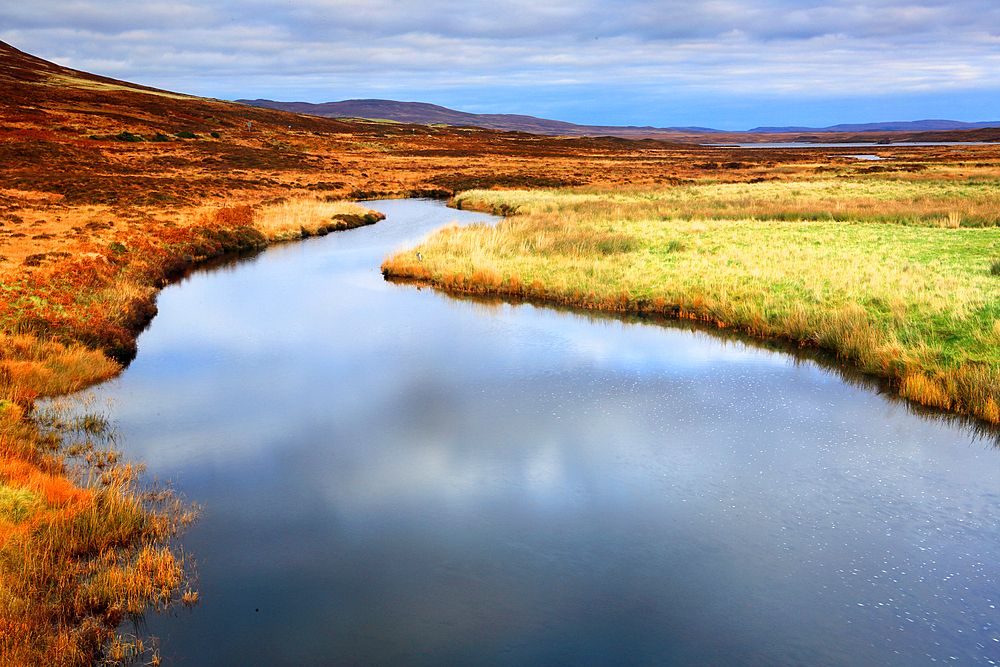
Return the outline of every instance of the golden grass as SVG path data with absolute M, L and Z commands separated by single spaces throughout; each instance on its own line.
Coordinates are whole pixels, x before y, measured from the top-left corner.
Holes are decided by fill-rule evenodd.
M 176 500 L 169 492 L 141 487 L 142 468 L 118 461 L 118 455 L 105 447 L 112 436 L 104 419 L 94 415 L 75 415 L 70 405 L 57 402 L 35 413 L 8 399 L 0 405 L 0 641 L 0 665 L 88 665 L 103 657 L 145 653 L 143 640 L 112 637 L 114 629 L 123 619 L 138 620 L 150 603 L 165 604 L 181 599 L 188 565 L 167 542 L 194 519 L 194 511 Z M 0 382 L 0 393 L 10 394 L 10 380 Z
M 954 223 L 937 226 L 911 226 L 870 221 L 738 219 L 664 216 L 657 202 L 697 199 L 700 206 L 717 194 L 738 191 L 746 207 L 765 209 L 769 201 L 795 199 L 833 188 L 835 184 L 793 183 L 723 186 L 575 192 L 567 191 L 469 193 L 460 198 L 462 206 L 523 211 L 497 224 L 442 229 L 415 250 L 398 253 L 383 263 L 384 274 L 431 282 L 448 289 L 534 297 L 590 308 L 658 313 L 693 318 L 767 337 L 782 337 L 835 351 L 865 371 L 892 380 L 905 398 L 998 423 L 997 388 L 1000 384 L 1000 303 L 996 300 L 998 276 L 991 275 L 990 267 L 1000 254 L 1000 228 L 958 228 Z M 923 206 L 913 192 L 926 192 L 927 183 L 867 182 L 843 189 L 878 194 L 894 210 L 907 211 L 906 202 Z M 992 192 L 996 184 L 970 186 Z M 947 206 L 957 206 L 950 192 Z
M 89 78 L 77 77 L 66 74 L 51 73 L 46 76 L 46 85 L 64 87 L 72 87 L 83 90 L 102 92 L 128 92 L 152 95 L 177 100 L 197 100 L 197 97 L 157 90 L 147 89 L 126 85 L 94 80 Z
M 960 180 L 926 179 L 819 179 L 804 181 L 773 181 L 757 183 L 702 183 L 670 188 L 656 187 L 583 188 L 570 190 L 468 191 L 456 196 L 458 207 L 473 207 L 504 215 L 512 212 L 535 213 L 572 210 L 582 216 L 614 217 L 619 209 L 631 215 L 655 219 L 692 219 L 821 220 L 880 222 L 920 226 L 967 227 L 997 226 L 1000 222 L 1000 181 L 990 178 Z
M 358 225 L 345 222 L 356 218 L 359 224 L 364 224 L 365 216 L 371 216 L 375 213 L 352 202 L 336 201 L 332 202 L 317 198 L 303 197 L 263 206 L 255 213 L 254 224 L 271 243 L 298 239 L 304 236 L 313 236 Z
M 90 349 L 78 344 L 65 344 L 28 335 L 0 335 L 0 383 L 5 383 L 9 387 L 6 399 L 26 406 L 37 396 L 51 396 L 73 392 L 100 381 L 106 380 L 120 372 L 121 366 L 108 358 L 98 350 Z

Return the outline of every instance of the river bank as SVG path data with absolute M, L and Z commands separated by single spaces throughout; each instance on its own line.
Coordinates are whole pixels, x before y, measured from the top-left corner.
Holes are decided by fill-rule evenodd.
M 114 629 L 126 619 L 138 619 L 150 606 L 197 602 L 197 592 L 189 589 L 189 564 L 170 540 L 196 517 L 196 509 L 180 502 L 167 490 L 146 488 L 141 466 L 120 460 L 113 447 L 114 433 L 100 413 L 74 414 L 58 405 L 36 410 L 36 400 L 74 392 L 117 375 L 136 354 L 135 338 L 155 314 L 157 290 L 193 266 L 227 253 L 255 251 L 272 244 L 375 223 L 382 215 L 350 203 L 300 197 L 276 202 L 171 211 L 144 211 L 140 219 L 123 219 L 112 211 L 68 211 L 52 224 L 88 232 L 57 251 L 37 251 L 48 239 L 27 239 L 18 247 L 4 249 L 25 254 L 17 268 L 4 271 L 0 311 L 0 503 L 0 665 L 88 665 L 103 656 L 117 662 L 143 656 L 148 648 L 139 637 L 114 637 Z
M 383 223 L 319 240 L 284 245 L 215 271 L 199 271 L 159 294 L 160 313 L 140 339 L 141 352 L 121 378 L 95 389 L 97 402 L 113 404 L 125 452 L 205 506 L 204 516 L 184 534 L 183 546 L 198 557 L 199 607 L 192 613 L 149 614 L 163 664 L 209 667 L 220 664 L 371 665 L 551 665 L 554 659 L 581 665 L 696 664 L 922 665 L 937 662 L 986 665 L 997 629 L 990 605 L 996 605 L 997 432 L 933 410 L 910 409 L 873 377 L 841 372 L 848 365 L 818 351 L 699 326 L 697 322 L 535 306 L 518 299 L 464 298 L 386 281 L 376 268 L 386 255 L 453 221 L 460 226 L 500 221 L 430 201 L 394 200 L 368 204 L 388 215 Z
M 442 229 L 415 249 L 394 254 L 381 266 L 386 276 L 427 282 L 445 290 L 527 296 L 586 308 L 653 313 L 700 320 L 763 337 L 777 337 L 833 351 L 865 372 L 888 379 L 905 399 L 997 423 L 1000 419 L 996 391 L 1000 374 L 998 306 L 994 295 L 1000 255 L 994 182 L 923 181 L 885 180 L 704 185 L 691 187 L 463 193 L 455 204 L 509 215 L 500 225 Z

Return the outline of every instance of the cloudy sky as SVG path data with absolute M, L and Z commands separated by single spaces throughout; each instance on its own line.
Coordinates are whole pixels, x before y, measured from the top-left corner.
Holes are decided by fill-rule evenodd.
M 250 0 L 17 0 L 0 5 L 0 39 L 22 50 L 79 69 L 171 90 L 226 99 L 249 98 L 319 102 L 358 98 L 377 98 L 429 102 L 476 113 L 520 113 L 586 124 L 701 126 L 738 130 L 763 125 L 823 126 L 837 123 L 942 118 L 966 121 L 1000 121 L 1000 4 L 995 0 L 566 0 Z

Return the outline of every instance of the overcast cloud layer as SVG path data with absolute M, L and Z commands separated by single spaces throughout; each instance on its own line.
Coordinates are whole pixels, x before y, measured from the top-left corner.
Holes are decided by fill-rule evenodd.
M 807 125 L 935 118 L 975 121 L 1000 119 L 1000 5 L 994 0 L 803 0 L 635 0 L 631 1 L 507 0 L 429 0 L 421 2 L 394 0 L 216 0 L 182 3 L 153 0 L 30 0 L 0 5 L 0 39 L 22 50 L 71 67 L 177 91 L 227 99 L 264 97 L 278 100 L 319 102 L 368 97 L 430 102 L 474 113 L 522 113 L 588 124 L 698 125 L 737 130 L 762 125 Z

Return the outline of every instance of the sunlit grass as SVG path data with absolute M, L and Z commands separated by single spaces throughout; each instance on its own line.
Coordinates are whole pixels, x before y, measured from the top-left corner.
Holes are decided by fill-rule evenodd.
M 75 77 L 58 73 L 48 73 L 46 79 L 47 85 L 56 86 L 68 86 L 83 90 L 102 92 L 127 92 L 149 94 L 171 99 L 186 100 L 197 100 L 197 97 L 164 91 L 141 88 L 115 83 L 94 80 L 81 77 Z
M 440 230 L 416 249 L 389 257 L 382 268 L 387 275 L 427 280 L 447 288 L 532 296 L 592 308 L 665 313 L 708 321 L 761 336 L 777 336 L 833 350 L 868 372 L 892 379 L 902 395 L 922 403 L 1000 422 L 996 391 L 1000 383 L 1000 310 L 994 266 L 1000 256 L 1000 228 L 959 228 L 955 210 L 994 216 L 996 183 L 955 184 L 867 181 L 739 184 L 608 191 L 472 192 L 458 198 L 462 206 L 519 213 L 497 224 Z M 855 202 L 861 196 L 879 204 L 866 213 L 853 213 L 845 205 L 842 219 L 795 219 L 790 215 L 770 216 L 779 201 L 820 211 L 837 202 Z M 933 205 L 941 204 L 936 224 L 888 224 L 880 215 L 929 216 Z M 694 215 L 705 208 L 733 215 Z M 725 207 L 738 200 L 738 210 Z
M 352 202 L 336 201 L 332 202 L 316 198 L 297 198 L 275 204 L 265 205 L 255 212 L 254 224 L 269 241 L 284 241 L 297 239 L 306 236 L 313 236 L 368 223 L 366 217 L 373 223 L 378 219 L 372 211 Z
M 89 385 L 116 375 L 121 369 L 120 365 L 109 359 L 98 350 L 94 350 L 78 344 L 66 344 L 29 335 L 0 335 L 0 381 L 8 385 L 8 399 L 24 404 L 41 395 L 50 396 L 77 391 Z
M 936 179 L 912 180 L 870 179 L 848 180 L 778 181 L 755 183 L 708 183 L 668 188 L 663 187 L 521 191 L 468 191 L 455 198 L 459 207 L 474 207 L 502 214 L 518 211 L 524 213 L 541 213 L 549 211 L 571 211 L 581 218 L 615 218 L 619 206 L 628 215 L 660 220 L 680 218 L 685 219 L 825 220 L 900 224 L 920 226 L 995 226 L 1000 223 L 1000 182 L 991 179 L 945 180 Z

